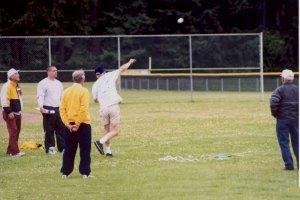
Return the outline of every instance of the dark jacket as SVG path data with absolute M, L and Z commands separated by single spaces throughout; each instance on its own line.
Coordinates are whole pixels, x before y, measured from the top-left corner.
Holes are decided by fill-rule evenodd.
M 299 117 L 299 112 L 298 114 L 299 106 L 299 91 L 297 86 L 292 83 L 284 83 L 284 84 L 277 88 L 272 94 L 270 101 L 271 112 L 274 117 L 278 119 L 298 119 Z

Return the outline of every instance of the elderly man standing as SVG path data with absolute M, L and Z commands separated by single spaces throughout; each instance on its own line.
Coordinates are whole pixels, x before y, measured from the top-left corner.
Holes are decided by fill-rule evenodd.
M 294 165 L 292 155 L 290 151 L 289 142 L 289 137 L 291 138 L 291 142 L 294 154 L 296 158 L 297 162 L 297 166 L 299 169 L 299 156 L 298 152 L 299 144 L 299 111 L 299 91 L 297 85 L 293 84 L 294 76 L 293 72 L 287 69 L 282 71 L 281 76 L 282 85 L 275 90 L 272 95 L 270 99 L 271 114 L 277 119 L 276 127 L 277 137 L 285 167 L 284 170 L 294 170 Z
M 50 66 L 46 68 L 48 77 L 43 79 L 38 83 L 37 90 L 37 98 L 39 109 L 43 116 L 43 127 L 45 135 L 44 143 L 45 145 L 45 149 L 46 153 L 54 155 L 56 154 L 54 132 L 56 136 L 57 148 L 60 153 L 64 150 L 64 126 L 61 119 L 59 112 L 59 107 L 61 99 L 63 92 L 63 86 L 61 82 L 57 78 L 57 68 L 54 66 Z
M 2 86 L 1 93 L 1 103 L 3 110 L 2 114 L 7 126 L 9 137 L 9 142 L 6 154 L 9 156 L 13 156 L 20 157 L 24 155 L 24 153 L 20 152 L 18 144 L 19 136 L 21 128 L 21 111 L 23 106 L 21 94 L 22 96 L 22 93 L 18 83 L 20 80 L 20 76 L 17 70 L 13 68 L 7 72 L 8 81 Z
M 67 178 L 72 172 L 74 168 L 74 162 L 78 144 L 80 149 L 80 159 L 79 170 L 83 177 L 84 178 L 91 178 L 94 176 L 90 175 L 91 169 L 90 170 L 91 157 L 90 155 L 91 151 L 91 121 L 89 111 L 89 92 L 86 88 L 82 87 L 85 80 L 85 75 L 83 70 L 74 71 L 72 75 L 74 83 L 73 85 L 65 90 L 63 95 L 60 110 L 62 120 L 65 125 L 65 148 L 63 156 L 62 169 L 61 167 L 62 178 Z

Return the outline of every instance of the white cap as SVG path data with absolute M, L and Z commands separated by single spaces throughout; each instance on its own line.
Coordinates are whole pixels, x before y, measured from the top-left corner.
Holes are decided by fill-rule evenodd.
M 294 74 L 291 70 L 287 69 L 286 69 L 282 71 L 281 76 L 282 77 L 287 80 L 294 80 Z
M 7 77 L 8 79 L 15 74 L 19 72 L 19 70 L 14 70 L 16 69 L 12 68 L 7 72 Z

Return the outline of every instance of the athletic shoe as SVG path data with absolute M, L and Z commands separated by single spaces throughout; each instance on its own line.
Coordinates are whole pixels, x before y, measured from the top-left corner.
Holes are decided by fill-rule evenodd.
M 100 154 L 104 155 L 103 144 L 100 143 L 100 141 L 95 141 L 94 143 Z
M 9 154 L 9 156 L 14 157 L 21 157 L 25 155 L 25 153 L 21 152 L 18 153 L 13 155 L 11 154 Z
M 90 178 L 94 178 L 96 177 L 90 174 L 88 175 L 83 175 L 82 178 L 85 179 Z
M 55 147 L 49 147 L 48 152 L 48 154 L 55 155 L 57 153 L 54 148 Z
M 112 153 L 106 153 L 106 156 L 111 157 L 113 157 Z
M 284 170 L 290 171 L 294 170 L 294 167 L 285 167 Z
M 62 174 L 62 179 L 64 179 L 68 178 L 68 176 L 64 174 Z

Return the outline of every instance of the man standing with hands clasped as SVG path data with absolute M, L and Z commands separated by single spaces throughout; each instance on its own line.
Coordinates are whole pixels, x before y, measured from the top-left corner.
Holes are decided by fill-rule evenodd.
M 46 153 L 54 155 L 56 154 L 55 145 L 55 139 L 54 135 L 56 135 L 57 148 L 59 152 L 63 152 L 65 144 L 64 139 L 64 126 L 61 119 L 59 112 L 59 107 L 63 92 L 63 86 L 61 82 L 57 78 L 57 68 L 54 66 L 50 66 L 46 68 L 48 77 L 39 82 L 37 88 L 37 98 L 39 109 L 43 116 L 43 127 L 45 135 L 44 141 Z
M 299 152 L 298 154 L 299 145 L 299 90 L 297 86 L 293 84 L 294 76 L 293 72 L 287 69 L 282 71 L 281 76 L 282 85 L 275 90 L 272 94 L 270 101 L 271 113 L 276 119 L 276 129 L 278 142 L 280 147 L 283 160 L 285 165 L 284 170 L 294 170 L 294 165 L 292 155 L 290 151 L 289 142 L 289 138 L 291 138 L 291 142 L 294 154 L 296 158 L 297 162 L 297 166 L 299 169 Z
M 89 110 L 89 92 L 86 88 L 82 87 L 85 80 L 85 74 L 83 70 L 75 70 L 72 75 L 74 83 L 73 85 L 65 90 L 63 95 L 60 110 L 62 120 L 65 125 L 65 148 L 63 156 L 62 169 L 61 167 L 62 178 L 67 178 L 72 172 L 74 168 L 74 162 L 78 145 L 79 143 L 80 155 L 80 159 L 79 170 L 83 177 L 84 178 L 92 178 L 94 177 L 90 174 L 91 170 L 90 166 L 91 162 L 91 155 L 90 157 L 91 149 L 91 122 Z
M 122 72 L 128 70 L 129 66 L 137 61 L 134 59 L 130 59 L 127 63 L 123 65 L 117 70 L 111 72 L 105 73 L 105 69 L 101 66 L 97 67 L 95 70 L 96 77 L 98 78 L 94 84 L 92 88 L 92 93 L 94 101 L 100 103 L 100 116 L 101 122 L 104 127 L 104 136 L 98 140 L 94 142 L 95 145 L 100 153 L 100 154 L 104 155 L 104 150 L 103 145 L 106 144 L 106 156 L 112 156 L 112 152 L 110 148 L 110 140 L 118 134 L 120 121 L 120 111 L 119 104 L 122 100 L 116 89 L 116 82 Z

